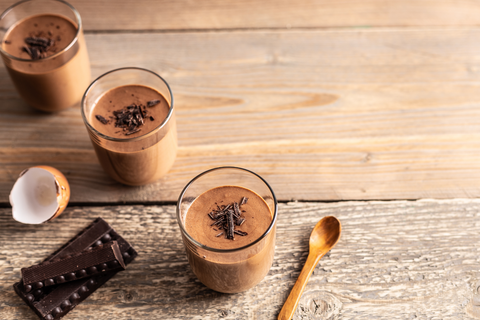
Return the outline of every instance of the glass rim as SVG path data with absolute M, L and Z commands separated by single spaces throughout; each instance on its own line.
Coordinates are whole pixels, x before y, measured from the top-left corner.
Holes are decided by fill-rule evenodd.
M 103 139 L 116 142 L 124 142 L 137 141 L 142 140 L 150 136 L 155 134 L 165 126 L 166 126 L 169 121 L 172 117 L 174 110 L 174 99 L 173 94 L 169 85 L 165 79 L 164 79 L 157 73 L 147 69 L 138 67 L 120 67 L 122 68 L 117 68 L 104 73 L 95 79 L 87 88 L 85 92 L 82 97 L 81 104 L 80 103 L 82 117 L 84 122 L 88 129 L 94 132 L 95 134 Z M 89 92 L 97 82 L 101 80 L 104 77 L 112 73 L 124 70 L 133 70 L 145 72 L 152 74 L 161 80 L 166 86 L 168 90 L 171 99 L 169 111 L 167 115 L 160 125 L 156 127 L 152 130 L 142 135 L 136 137 L 124 138 L 117 138 L 105 135 L 94 128 L 87 119 L 85 113 L 84 107 L 85 99 Z
M 231 253 L 241 251 L 251 247 L 267 237 L 272 231 L 277 219 L 278 210 L 278 206 L 276 197 L 271 187 L 266 180 L 256 173 L 248 169 L 243 168 L 234 166 L 222 166 L 209 169 L 199 174 L 189 181 L 180 194 L 176 207 L 177 221 L 182 232 L 186 237 L 196 245 L 201 248 L 212 252 L 221 253 Z M 196 180 L 205 175 L 213 171 L 221 170 L 223 169 L 233 169 L 243 171 L 251 174 L 255 176 L 261 180 L 267 187 L 270 191 L 272 195 L 274 203 L 274 209 L 272 221 L 266 231 L 254 241 L 242 247 L 230 249 L 223 249 L 213 248 L 205 245 L 199 242 L 192 237 L 185 229 L 181 220 L 179 208 L 184 195 L 187 190 Z
M 0 45 L 0 52 L 5 55 L 8 59 L 24 62 L 35 63 L 39 63 L 45 61 L 52 60 L 58 57 L 62 54 L 67 51 L 74 46 L 74 45 L 78 40 L 80 33 L 82 29 L 82 22 L 81 17 L 78 11 L 69 3 L 65 1 L 61 0 L 48 0 L 54 2 L 58 2 L 64 4 L 71 9 L 75 16 L 78 21 L 78 25 L 77 30 L 75 36 L 69 44 L 65 48 L 58 52 L 52 55 L 45 58 L 41 58 L 36 60 L 19 58 L 12 55 L 2 49 L 2 45 Z M 22 4 L 29 2 L 34 2 L 37 0 L 24 0 L 17 2 L 12 5 L 5 10 L 0 16 L 0 21 L 12 10 L 16 7 Z M 4 41 L 1 38 L 0 41 Z

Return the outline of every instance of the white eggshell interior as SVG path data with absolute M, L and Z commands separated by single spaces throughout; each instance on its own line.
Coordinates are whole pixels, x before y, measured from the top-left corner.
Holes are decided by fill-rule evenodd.
M 57 189 L 54 175 L 45 169 L 39 168 L 31 168 L 19 178 L 18 178 L 10 194 L 10 203 L 12 207 L 13 218 L 20 222 L 28 224 L 37 224 L 45 222 L 53 216 L 57 210 L 59 206 L 56 193 Z

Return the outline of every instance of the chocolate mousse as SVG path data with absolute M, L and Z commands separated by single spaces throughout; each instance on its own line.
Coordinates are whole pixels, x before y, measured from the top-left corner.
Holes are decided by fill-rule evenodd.
M 274 250 L 275 228 L 263 239 L 251 245 L 264 235 L 272 222 L 273 214 L 264 199 L 252 190 L 237 186 L 222 186 L 208 190 L 196 198 L 188 209 L 184 224 L 186 232 L 199 243 L 210 248 L 225 250 L 233 250 L 233 252 L 199 251 L 187 245 L 186 249 L 190 264 L 197 277 L 207 286 L 217 291 L 228 293 L 240 292 L 249 289 L 263 279 L 270 269 L 273 260 Z M 228 229 L 234 229 L 232 238 Z M 247 248 L 239 249 L 246 246 Z
M 2 42 L 2 50 L 13 57 L 2 54 L 6 67 L 17 90 L 23 99 L 31 106 L 41 110 L 50 112 L 57 111 L 70 107 L 79 102 L 90 81 L 90 66 L 83 33 L 73 21 L 66 17 L 54 14 L 39 14 L 22 19 L 11 26 L 6 33 Z
M 158 179 L 170 169 L 175 159 L 177 150 L 176 129 L 174 118 L 169 120 L 169 127 L 165 134 L 154 138 L 154 144 L 142 146 L 141 138 L 156 133 L 164 123 L 170 111 L 170 106 L 162 94 L 153 88 L 142 85 L 126 85 L 113 88 L 102 95 L 92 108 L 88 121 L 95 130 L 109 139 L 114 138 L 117 142 L 125 144 L 125 148 L 113 148 L 101 143 L 97 138 L 92 138 L 93 145 L 103 169 L 114 179 L 127 185 L 141 185 L 149 183 Z M 127 148 L 127 144 L 132 145 L 136 144 L 139 148 Z
M 90 122 L 95 129 L 106 136 L 123 139 L 137 137 L 150 132 L 161 125 L 167 116 L 170 108 L 166 100 L 161 93 L 149 87 L 138 85 L 129 85 L 125 86 L 120 86 L 106 92 L 96 104 L 91 113 Z
M 58 15 L 50 14 L 36 15 L 20 21 L 9 30 L 5 36 L 3 49 L 8 53 L 18 58 L 30 60 L 35 60 L 48 57 L 66 48 L 75 37 L 77 29 L 73 22 L 68 19 Z M 50 44 L 45 52 L 39 52 L 39 55 L 32 55 L 31 48 L 40 48 L 46 47 L 49 42 Z M 35 69 L 33 65 L 31 69 Z

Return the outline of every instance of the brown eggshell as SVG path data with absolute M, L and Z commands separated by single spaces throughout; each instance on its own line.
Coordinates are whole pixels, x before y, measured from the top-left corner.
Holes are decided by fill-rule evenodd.
M 23 171 L 15 183 L 10 194 L 10 202 L 12 206 L 12 210 L 13 218 L 20 222 L 28 224 L 38 224 L 53 220 L 61 214 L 67 206 L 70 198 L 70 187 L 68 182 L 64 175 L 57 169 L 49 166 L 42 165 L 29 168 Z
M 67 206 L 70 198 L 70 187 L 68 182 L 65 176 L 57 169 L 53 167 L 43 165 L 35 166 L 35 168 L 40 168 L 48 171 L 54 175 L 57 185 L 57 194 L 58 208 L 54 215 L 46 221 L 51 221 L 60 215 L 64 210 Z

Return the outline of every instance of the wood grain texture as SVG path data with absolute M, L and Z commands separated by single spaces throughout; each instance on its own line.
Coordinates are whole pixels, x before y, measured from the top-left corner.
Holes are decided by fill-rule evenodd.
M 253 289 L 239 294 L 220 294 L 207 289 L 195 278 L 188 264 L 174 214 L 175 206 L 143 206 L 79 207 L 70 208 L 53 222 L 35 226 L 18 224 L 10 218 L 10 209 L 0 209 L 0 319 L 36 320 L 36 317 L 14 293 L 11 285 L 20 278 L 20 268 L 39 262 L 97 217 L 102 216 L 135 247 L 140 254 L 135 261 L 70 313 L 67 319 L 275 319 L 307 258 L 309 234 L 316 222 L 326 215 L 335 215 L 342 223 L 342 236 L 335 248 L 320 261 L 307 286 L 294 319 L 478 319 L 480 315 L 480 250 L 478 244 L 480 240 L 480 200 L 424 200 L 416 201 L 317 203 L 294 203 L 280 204 L 274 264 L 265 279 Z
M 479 29 L 433 30 L 319 31 L 125 34 L 88 34 L 87 39 L 94 77 L 120 66 L 140 66 L 156 71 L 170 83 L 175 97 L 179 145 L 178 157 L 170 173 L 157 183 L 137 188 L 126 187 L 114 182 L 103 173 L 97 161 L 77 107 L 54 115 L 33 111 L 19 99 L 4 67 L 0 66 L 0 203 L 8 203 L 8 195 L 18 174 L 27 167 L 37 164 L 51 165 L 64 172 L 72 187 L 72 202 L 176 201 L 183 186 L 198 173 L 215 166 L 234 165 L 248 168 L 265 177 L 281 200 L 407 199 L 480 197 L 480 161 L 480 47 L 477 40 L 480 36 Z
M 390 0 L 365 0 L 361 1 L 347 0 L 338 1 L 318 0 L 303 0 L 294 2 L 286 0 L 266 0 L 262 1 L 242 0 L 225 1 L 219 0 L 194 1 L 184 0 L 174 1 L 139 0 L 135 1 L 123 0 L 71 0 L 70 3 L 75 6 L 81 15 L 87 31 L 108 30 L 187 30 L 210 29 L 299 28 L 317 28 L 346 27 L 361 28 L 399 26 L 472 26 L 480 24 L 480 5 L 475 1 L 465 1 L 444 0 L 436 1 L 422 0 L 412 1 Z M 17 1 L 11 0 L 0 0 L 0 12 Z
M 316 224 L 311 232 L 309 239 L 309 252 L 304 265 L 278 316 L 278 320 L 291 320 L 298 307 L 304 291 L 314 270 L 315 270 L 321 258 L 332 250 L 341 237 L 341 223 L 335 216 L 325 216 Z M 316 313 L 317 307 L 312 312 Z M 302 307 L 299 312 L 303 310 Z

